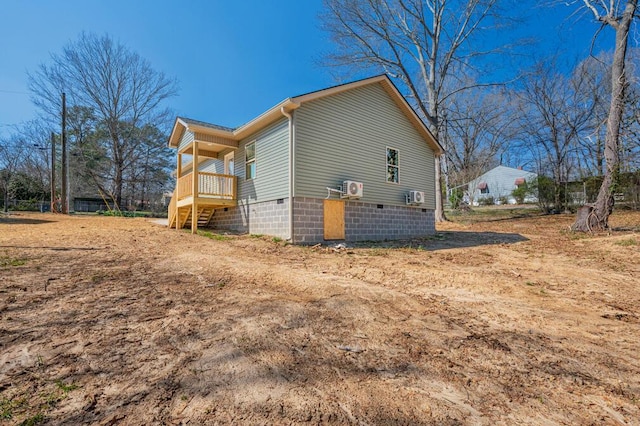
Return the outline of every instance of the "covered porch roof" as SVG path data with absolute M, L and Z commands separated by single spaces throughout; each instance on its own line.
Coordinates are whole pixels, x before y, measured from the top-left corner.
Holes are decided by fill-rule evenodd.
M 194 137 L 193 141 L 199 143 L 198 154 L 200 156 L 214 158 L 220 151 L 230 148 L 237 149 L 239 145 L 239 140 L 233 138 L 232 129 L 203 122 L 182 117 L 178 117 L 175 123 L 169 139 L 169 147 L 178 148 L 181 140 L 186 131 L 192 132 Z M 193 142 L 182 148 L 179 152 L 181 154 L 193 155 Z

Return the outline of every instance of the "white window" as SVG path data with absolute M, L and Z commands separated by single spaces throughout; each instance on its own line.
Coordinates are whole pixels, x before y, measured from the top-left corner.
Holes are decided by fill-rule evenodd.
M 397 149 L 386 147 L 386 181 L 392 183 L 399 183 L 399 153 Z
M 245 177 L 247 180 L 256 178 L 256 169 L 255 146 L 255 141 L 246 145 L 245 149 L 246 155 L 246 169 Z

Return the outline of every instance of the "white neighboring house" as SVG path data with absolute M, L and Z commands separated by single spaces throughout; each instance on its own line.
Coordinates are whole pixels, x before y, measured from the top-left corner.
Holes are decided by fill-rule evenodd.
M 499 204 L 502 197 L 506 198 L 509 204 L 516 204 L 516 201 L 512 194 L 513 190 L 526 182 L 530 183 L 537 178 L 537 174 L 532 172 L 525 171 L 520 168 L 513 168 L 500 165 L 482 175 L 467 184 L 467 196 L 471 204 L 475 205 L 479 205 L 481 200 L 492 197 L 495 203 Z M 537 197 L 529 195 L 525 198 L 525 202 L 537 202 Z

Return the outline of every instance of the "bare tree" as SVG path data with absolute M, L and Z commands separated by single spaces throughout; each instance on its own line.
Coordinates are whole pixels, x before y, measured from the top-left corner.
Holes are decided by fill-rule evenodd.
M 624 110 L 625 94 L 628 83 L 626 71 L 626 57 L 630 27 L 636 13 L 638 0 L 614 1 L 609 2 L 590 0 L 583 0 L 583 7 L 590 11 L 598 22 L 603 26 L 611 26 L 615 31 L 615 47 L 611 69 L 611 102 L 607 122 L 604 154 L 606 165 L 606 171 L 595 203 L 591 205 L 586 205 L 579 210 L 576 220 L 572 226 L 572 230 L 585 232 L 593 230 L 609 229 L 608 219 L 613 210 L 614 203 L 613 188 L 619 169 L 619 139 Z
M 538 162 L 538 171 L 546 172 L 552 177 L 554 184 L 554 205 L 556 209 L 563 209 L 565 200 L 561 196 L 561 184 L 568 181 L 577 168 L 578 146 L 583 137 L 592 133 L 592 119 L 595 106 L 594 101 L 586 96 L 587 79 L 585 73 L 578 71 L 567 77 L 557 71 L 553 61 L 548 60 L 538 64 L 524 81 L 520 94 L 519 111 L 519 126 L 522 145 L 531 150 L 532 155 Z
M 142 127 L 149 124 L 161 127 L 169 118 L 168 112 L 160 107 L 162 102 L 176 93 L 177 86 L 175 81 L 154 70 L 147 61 L 107 35 L 100 37 L 92 34 L 82 33 L 77 41 L 64 46 L 61 54 L 52 55 L 50 65 L 42 64 L 35 73 L 29 73 L 29 87 L 33 94 L 33 102 L 54 121 L 59 117 L 60 105 L 60 93 L 66 92 L 69 105 L 89 108 L 103 127 L 108 143 L 104 145 L 110 166 L 110 177 L 113 197 L 117 205 L 121 203 L 125 175 L 138 148 L 139 139 L 137 135 Z
M 51 176 L 51 131 L 48 125 L 42 120 L 37 119 L 25 123 L 17 128 L 16 134 L 20 135 L 22 156 L 20 170 L 43 187 L 49 187 Z
M 17 170 L 20 158 L 20 152 L 14 141 L 7 138 L 0 140 L 0 187 L 2 190 L 3 198 L 4 212 L 8 213 L 9 190 L 11 181 Z
M 622 126 L 620 148 L 620 168 L 621 172 L 632 172 L 640 169 L 640 51 L 637 49 L 629 49 L 627 56 L 627 75 L 628 87 L 625 94 L 625 109 Z
M 370 69 L 381 70 L 400 83 L 401 88 L 438 139 L 441 132 L 443 102 L 455 92 L 466 89 L 465 81 L 456 79 L 473 68 L 479 58 L 498 51 L 496 49 L 472 45 L 477 36 L 488 30 L 492 30 L 505 20 L 496 19 L 499 0 L 325 0 L 327 12 L 323 18 L 324 26 L 331 34 L 338 47 L 338 53 L 331 55 L 329 59 L 332 65 L 343 66 L 353 69 Z M 436 162 L 436 221 L 445 220 L 442 204 L 439 158 Z
M 514 133 L 512 106 L 502 91 L 494 90 L 470 90 L 457 93 L 449 98 L 443 115 L 445 132 L 441 132 L 441 138 L 448 148 L 446 153 L 448 169 L 448 176 L 452 187 L 460 187 L 476 178 L 491 168 L 499 164 L 499 154 L 507 150 Z M 470 188 L 470 197 L 474 190 Z M 482 110 L 482 114 L 477 113 Z
M 578 65 L 573 74 L 579 74 L 585 84 L 581 85 L 582 95 L 586 102 L 592 105 L 590 116 L 590 132 L 578 141 L 579 158 L 578 158 L 581 177 L 590 176 L 600 176 L 604 174 L 604 143 L 606 135 L 606 125 L 611 93 L 610 86 L 605 82 L 610 80 L 610 71 L 605 62 L 610 61 L 610 55 L 602 54 L 597 57 L 590 57 Z

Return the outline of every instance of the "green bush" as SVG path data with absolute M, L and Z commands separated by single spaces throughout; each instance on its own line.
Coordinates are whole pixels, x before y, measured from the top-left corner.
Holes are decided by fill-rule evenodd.
M 29 199 L 31 200 L 22 200 L 18 202 L 18 204 L 13 207 L 14 212 L 15 211 L 38 211 L 40 210 L 39 205 L 39 201 L 34 199 Z
M 490 206 L 495 205 L 495 201 L 494 197 L 490 196 L 488 197 L 480 198 L 478 201 L 479 204 L 483 206 Z
M 449 197 L 449 201 L 452 209 L 456 209 L 460 208 L 464 195 L 464 191 L 460 188 L 456 188 L 451 191 L 451 193 Z
M 530 195 L 530 189 L 529 184 L 525 181 L 524 183 L 519 185 L 517 188 L 512 191 L 512 195 L 515 199 L 518 204 L 523 204 L 527 196 Z
M 536 194 L 538 200 L 538 204 L 541 210 L 546 213 L 563 211 L 567 206 L 571 204 L 572 200 L 567 191 L 567 187 L 563 184 L 557 183 L 552 179 L 546 176 L 541 175 L 530 183 L 530 187 L 533 194 Z

